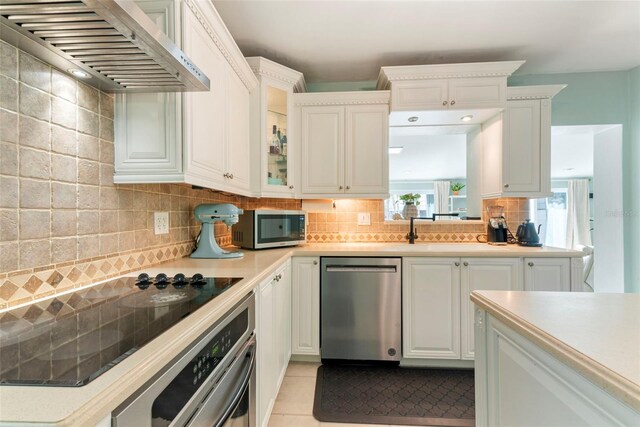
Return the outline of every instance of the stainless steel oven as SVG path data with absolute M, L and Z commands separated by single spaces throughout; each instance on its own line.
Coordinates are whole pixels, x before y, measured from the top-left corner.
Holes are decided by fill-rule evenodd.
M 181 354 L 163 368 L 160 373 L 114 411 L 113 416 L 113 425 L 119 427 L 141 426 L 240 427 L 255 427 L 255 372 L 256 342 L 254 333 L 255 325 L 255 299 L 252 292 Z
M 239 218 L 239 222 L 233 226 L 232 234 L 233 244 L 243 248 L 254 249 L 260 249 L 287 246 L 292 246 L 305 243 L 306 233 L 306 212 L 302 211 L 282 210 L 266 210 L 244 210 L 244 212 Z

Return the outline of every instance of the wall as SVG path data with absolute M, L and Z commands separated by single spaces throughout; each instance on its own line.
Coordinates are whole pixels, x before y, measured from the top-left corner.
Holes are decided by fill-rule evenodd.
M 628 292 L 640 292 L 640 180 L 640 65 L 629 72 L 630 78 L 629 87 L 630 99 L 629 118 L 631 137 L 631 151 L 629 164 L 631 165 L 629 173 L 625 174 L 625 180 L 629 181 L 628 185 L 632 199 L 629 204 L 629 208 L 631 213 L 629 221 L 630 224 L 627 241 L 627 267 L 630 273 L 627 277 L 625 290 Z
M 1 64 L 0 69 L 0 308 L 69 289 L 189 254 L 200 227 L 193 217 L 193 208 L 202 203 L 232 203 L 244 208 L 269 207 L 299 209 L 301 202 L 294 200 L 253 199 L 193 189 L 183 185 L 114 185 L 113 96 L 89 87 L 0 41 Z M 170 234 L 156 236 L 153 231 L 153 211 L 168 211 L 170 216 Z M 220 244 L 230 244 L 230 234 L 223 224 L 217 224 L 216 233 Z

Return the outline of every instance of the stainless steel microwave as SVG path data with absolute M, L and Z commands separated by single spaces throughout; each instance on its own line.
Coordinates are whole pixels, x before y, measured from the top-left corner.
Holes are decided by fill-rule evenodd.
M 234 245 L 250 249 L 260 249 L 289 246 L 293 246 L 305 243 L 307 217 L 306 212 L 302 211 L 280 210 L 244 210 L 243 214 L 239 216 L 239 222 L 232 227 L 232 240 Z

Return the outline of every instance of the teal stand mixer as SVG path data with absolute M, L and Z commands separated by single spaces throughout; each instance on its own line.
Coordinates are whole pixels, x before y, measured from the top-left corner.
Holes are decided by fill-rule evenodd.
M 239 215 L 243 213 L 243 210 L 231 204 L 201 204 L 196 207 L 194 212 L 196 220 L 202 223 L 201 231 L 196 241 L 197 248 L 189 257 L 194 258 L 223 259 L 242 257 L 244 254 L 240 252 L 232 252 L 224 250 L 217 244 L 214 234 L 214 222 L 221 221 L 229 227 L 237 223 L 239 219 Z

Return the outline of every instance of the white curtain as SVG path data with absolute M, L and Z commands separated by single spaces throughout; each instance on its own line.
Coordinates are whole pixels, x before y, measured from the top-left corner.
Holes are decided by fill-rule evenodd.
M 555 204 L 549 203 L 549 199 L 545 199 L 546 211 L 546 221 L 543 229 L 545 234 L 544 239 L 544 243 L 546 246 L 559 247 L 561 248 L 565 247 L 566 241 L 566 225 L 567 213 L 566 209 Z
M 579 245 L 584 246 L 591 246 L 589 203 L 589 179 L 568 180 L 567 201 L 567 212 L 566 245 L 567 248 L 575 248 Z
M 449 205 L 450 185 L 450 181 L 434 181 L 434 189 L 435 213 L 449 213 Z M 437 219 L 443 219 L 442 217 Z

